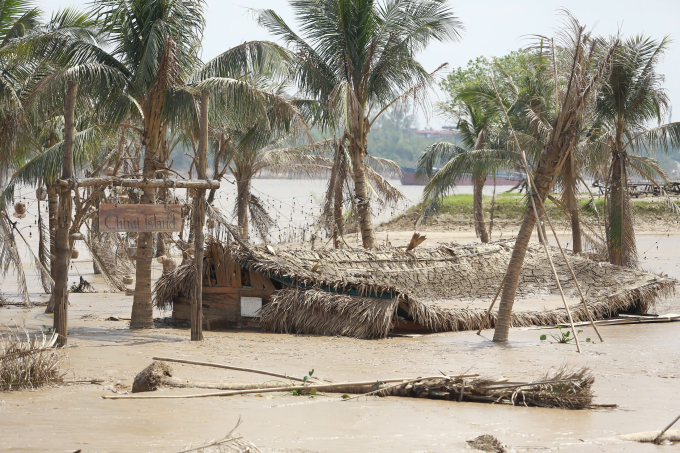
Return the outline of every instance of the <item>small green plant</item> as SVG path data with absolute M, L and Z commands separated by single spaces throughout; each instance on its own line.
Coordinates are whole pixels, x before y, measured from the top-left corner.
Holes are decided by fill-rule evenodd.
M 291 390 L 290 393 L 296 396 L 305 395 L 309 395 L 311 399 L 317 395 L 317 389 L 312 388 L 308 391 L 302 390 Z M 304 376 L 302 384 L 303 386 L 307 385 L 309 380 L 313 377 L 314 369 L 312 369 L 308 374 Z M 295 385 L 292 380 L 290 384 Z
M 567 330 L 562 332 L 562 327 L 558 326 L 559 331 L 558 335 L 552 334 L 549 335 L 556 341 L 554 342 L 560 343 L 567 344 L 574 340 L 574 337 L 571 336 L 571 331 Z M 539 337 L 541 341 L 547 340 L 547 335 L 544 334 Z M 577 334 L 584 332 L 578 329 Z M 590 338 L 587 338 L 586 341 L 590 343 Z

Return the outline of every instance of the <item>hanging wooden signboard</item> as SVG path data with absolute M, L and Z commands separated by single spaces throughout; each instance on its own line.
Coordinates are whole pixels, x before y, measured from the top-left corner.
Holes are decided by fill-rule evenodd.
M 178 232 L 181 228 L 181 205 L 174 204 L 170 205 L 128 204 L 101 204 L 99 208 L 99 226 L 100 232 Z

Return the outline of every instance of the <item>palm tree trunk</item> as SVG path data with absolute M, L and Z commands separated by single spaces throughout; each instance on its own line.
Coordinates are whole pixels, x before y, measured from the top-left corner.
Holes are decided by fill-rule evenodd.
M 67 345 L 68 290 L 68 270 L 71 257 L 71 249 L 69 245 L 69 234 L 72 211 L 72 196 L 70 188 L 64 188 L 59 192 L 58 224 L 55 236 L 55 273 L 54 298 L 55 302 L 54 315 L 54 330 L 58 335 L 57 344 L 62 347 Z M 73 145 L 75 132 L 74 117 L 78 83 L 69 80 L 66 93 L 65 108 L 64 140 L 62 170 L 62 179 L 69 179 L 73 177 Z
M 495 342 L 507 342 L 512 318 L 512 310 L 523 264 L 527 249 L 537 220 L 530 201 L 523 221 L 517 236 L 505 278 L 493 340 Z M 538 210 L 551 189 L 556 171 L 560 161 L 559 155 L 560 148 L 559 143 L 549 145 L 543 153 L 535 174 L 534 182 L 537 193 L 532 195 Z
M 483 190 L 486 178 L 486 174 L 475 174 L 473 177 L 473 205 L 475 221 L 475 230 L 477 237 L 479 237 L 482 243 L 488 243 L 490 240 L 486 225 L 484 218 L 483 207 Z
M 137 239 L 136 266 L 136 278 L 131 317 L 130 329 L 149 329 L 154 328 L 153 315 L 153 309 L 151 301 L 151 285 L 152 269 L 153 247 L 153 233 L 147 232 L 139 232 Z M 143 171 L 144 178 L 152 179 L 155 177 L 155 168 L 152 160 L 145 155 L 145 159 Z M 155 189 L 151 188 L 144 188 L 143 193 L 140 199 L 140 203 L 145 204 L 153 204 L 155 200 Z
M 574 169 L 574 150 L 572 147 L 568 160 L 565 164 L 563 173 L 564 195 L 563 200 L 566 204 L 569 214 L 571 223 L 572 239 L 573 244 L 572 248 L 573 254 L 582 253 L 582 244 L 580 223 L 579 216 L 579 207 L 577 195 L 577 180 Z
M 333 242 L 336 249 L 340 247 L 340 239 L 344 233 L 344 221 L 342 209 L 343 195 L 343 185 L 341 180 L 336 183 L 334 198 L 333 217 L 334 224 L 333 227 Z
M 239 233 L 243 242 L 248 240 L 249 221 L 248 218 L 248 208 L 250 193 L 250 186 L 251 182 L 250 178 L 243 174 L 240 174 L 240 179 L 237 179 L 237 214 Z
M 55 237 L 57 225 L 58 197 L 57 191 L 52 186 L 48 185 L 47 187 L 48 195 L 48 225 L 50 245 L 49 249 L 50 255 L 50 272 L 52 280 L 55 281 L 56 276 L 55 275 L 56 268 L 55 263 L 56 258 L 55 241 Z M 46 307 L 45 313 L 53 313 L 55 301 L 54 293 L 54 289 L 53 287 L 50 299 Z
M 610 263 L 616 265 L 630 267 L 634 266 L 637 260 L 637 252 L 635 244 L 635 235 L 633 221 L 633 216 L 630 205 L 627 183 L 627 175 L 625 167 L 625 161 L 622 153 L 615 151 L 613 156 L 610 189 L 607 201 L 607 222 L 606 229 Z
M 373 248 L 375 244 L 374 230 L 372 224 L 372 216 L 365 172 L 364 152 L 359 140 L 364 143 L 363 137 L 358 138 L 350 137 L 350 154 L 352 158 L 353 173 L 353 177 L 355 189 L 355 195 L 358 208 L 359 223 L 362 237 L 362 243 L 364 248 Z
M 516 291 L 518 286 L 521 271 L 526 253 L 533 231 L 536 222 L 536 218 L 530 206 L 526 213 L 518 234 L 513 250 L 504 282 L 503 290 L 499 307 L 498 318 L 496 323 L 493 342 L 507 342 L 511 325 L 512 313 Z
M 156 234 L 156 250 L 155 257 L 165 256 L 167 252 L 166 249 L 166 242 L 164 237 L 164 233 L 160 232 Z M 167 201 L 168 193 L 168 189 L 164 188 L 158 190 L 158 195 L 160 203 L 164 203 Z
M 578 202 L 576 202 L 570 209 L 572 236 L 573 245 L 572 248 L 574 254 L 582 253 L 582 239 L 580 226 L 579 211 Z

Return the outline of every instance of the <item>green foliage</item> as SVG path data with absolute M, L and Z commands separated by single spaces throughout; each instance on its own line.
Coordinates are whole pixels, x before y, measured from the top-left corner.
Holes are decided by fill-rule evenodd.
M 558 343 L 567 344 L 571 342 L 576 340 L 571 335 L 571 331 L 567 330 L 563 331 L 561 326 L 557 326 L 558 330 L 559 330 L 557 335 L 553 334 L 549 335 Z M 544 334 L 540 336 L 540 340 L 543 341 L 547 340 L 547 336 Z M 578 330 L 577 335 L 583 332 L 582 330 Z M 585 341 L 590 342 L 590 337 Z

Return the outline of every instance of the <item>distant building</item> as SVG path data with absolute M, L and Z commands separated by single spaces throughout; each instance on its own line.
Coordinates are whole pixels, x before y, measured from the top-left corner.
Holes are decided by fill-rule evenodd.
M 454 137 L 458 135 L 458 131 L 449 129 L 433 130 L 429 130 L 412 130 L 412 134 L 428 138 L 437 139 L 447 139 L 451 140 Z

